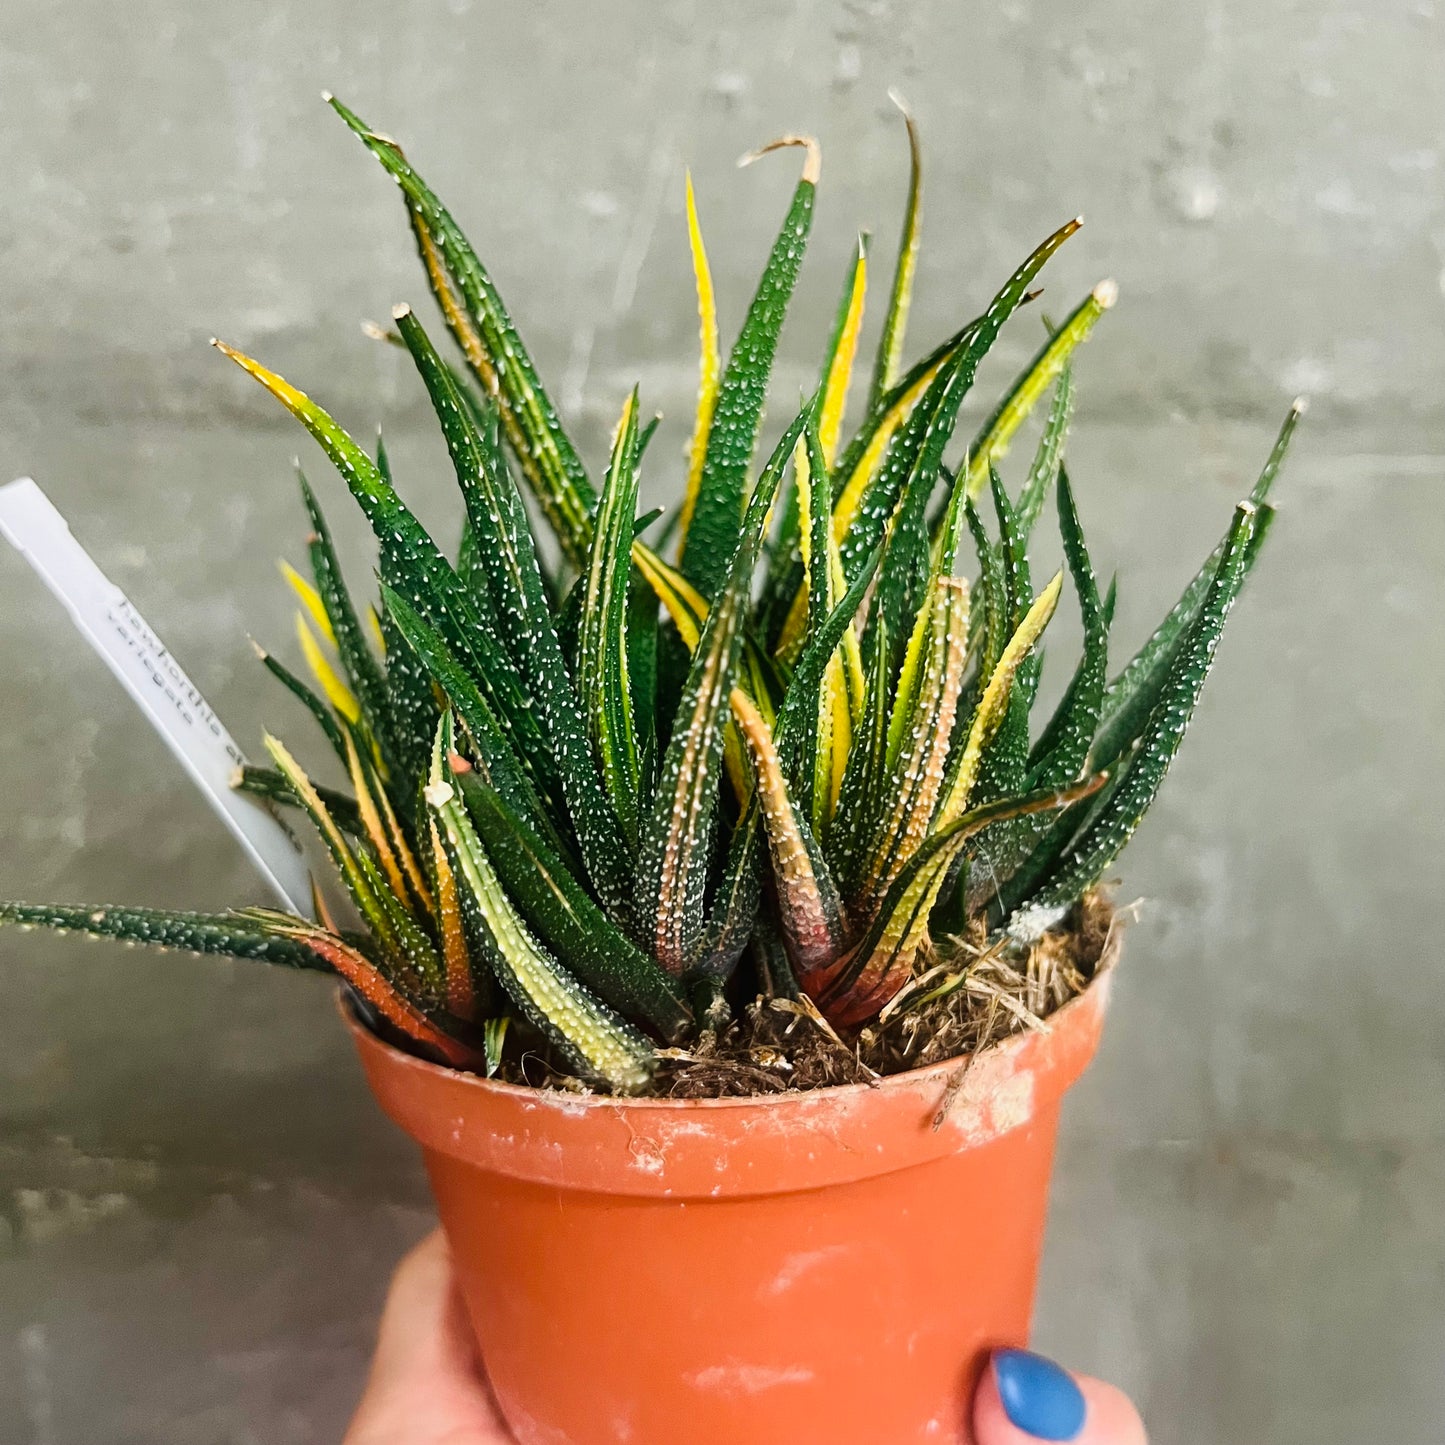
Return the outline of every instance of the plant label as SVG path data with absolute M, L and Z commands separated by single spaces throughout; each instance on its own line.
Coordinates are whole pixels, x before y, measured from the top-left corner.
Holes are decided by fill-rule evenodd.
M 310 876 L 299 845 L 263 802 L 236 791 L 231 782 L 246 758 L 202 695 L 124 593 L 107 578 L 71 532 L 65 520 L 33 479 L 23 478 L 0 488 L 0 532 L 23 554 L 51 592 L 62 602 L 74 623 L 142 711 L 288 910 L 312 917 Z

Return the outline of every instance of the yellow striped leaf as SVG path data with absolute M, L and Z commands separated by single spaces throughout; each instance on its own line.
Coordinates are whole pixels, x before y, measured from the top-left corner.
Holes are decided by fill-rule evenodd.
M 342 680 L 323 651 L 302 612 L 297 611 L 296 620 L 298 641 L 309 669 L 331 706 L 349 722 L 355 724 L 361 715 L 360 705 L 356 697 Z
M 910 178 L 898 253 L 888 310 L 880 340 L 869 399 L 870 413 L 894 383 L 900 367 L 916 269 L 920 235 L 919 226 L 921 202 L 921 146 L 917 127 L 911 114 L 896 93 L 890 91 L 890 97 L 903 115 L 906 126 L 910 160 Z
M 732 713 L 745 739 L 756 779 L 757 793 L 772 854 L 780 915 L 791 960 L 801 976 L 807 977 L 834 960 L 845 944 L 846 924 L 838 894 L 820 850 L 788 790 L 769 727 L 745 693 L 735 688 L 729 698 Z
M 982 753 L 997 731 L 1007 711 L 1010 692 L 1019 667 L 1031 651 L 1056 610 L 1063 584 L 1063 572 L 1061 568 L 1035 600 L 1003 650 L 976 707 L 964 749 L 956 755 L 939 812 L 939 827 L 947 826 L 963 814 L 972 793 Z
M 283 576 L 296 594 L 306 612 L 327 642 L 334 646 L 336 641 L 331 620 L 318 590 L 288 562 L 283 559 L 279 564 Z
M 697 213 L 692 177 L 689 170 L 686 175 L 686 201 L 689 242 L 697 293 L 700 341 L 699 385 L 693 436 L 690 446 L 686 489 L 678 527 L 678 549 L 681 556 L 695 507 L 705 461 L 708 437 L 718 396 L 721 367 L 717 310 L 712 278 Z
M 867 275 L 867 252 L 864 240 L 860 237 L 856 257 L 824 379 L 818 426 L 819 440 L 824 457 L 830 468 L 835 460 L 864 313 Z
M 970 498 L 977 498 L 989 481 L 989 467 L 1006 453 L 1016 432 L 1039 400 L 1057 379 L 1072 353 L 1088 336 L 1096 322 L 1117 301 L 1118 287 L 1112 280 L 1101 281 L 1050 338 L 982 426 L 968 453 L 967 487 Z

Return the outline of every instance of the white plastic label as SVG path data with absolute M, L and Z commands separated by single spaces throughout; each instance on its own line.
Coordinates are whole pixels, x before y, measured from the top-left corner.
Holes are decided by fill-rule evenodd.
M 150 721 L 288 910 L 312 917 L 309 873 L 298 845 L 262 802 L 236 791 L 230 783 L 245 758 L 210 706 L 128 599 L 104 574 L 72 535 L 64 519 L 33 479 L 23 478 L 0 488 L 0 532 L 24 555 L 52 593 L 63 603 L 75 624 Z

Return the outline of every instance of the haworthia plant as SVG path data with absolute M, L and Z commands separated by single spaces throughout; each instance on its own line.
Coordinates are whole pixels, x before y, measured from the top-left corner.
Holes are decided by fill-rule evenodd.
M 315 892 L 315 919 L 250 908 L 226 915 L 0 904 L 0 922 L 333 972 L 349 985 L 373 1025 L 430 1059 L 489 1075 L 526 1056 L 601 1089 L 646 1091 L 662 1047 L 686 1047 L 760 995 L 811 1000 L 835 1029 L 857 1029 L 925 994 L 908 988 L 960 928 L 983 926 L 1001 948 L 1025 949 L 1042 928 L 1069 928 L 1072 908 L 1103 880 L 1154 798 L 1185 732 L 1226 622 L 1274 518 L 1269 496 L 1302 407 L 1292 408 L 1264 470 L 1219 543 L 1156 631 L 1112 677 L 1114 586 L 1101 592 L 1064 455 L 1080 347 L 1116 300 L 1113 282 L 1099 282 L 1064 318 L 962 447 L 953 434 L 981 363 L 1077 220 L 1064 223 L 1033 250 L 980 313 L 910 365 L 904 353 L 919 239 L 921 164 L 917 127 L 905 114 L 911 167 L 904 223 L 861 418 L 844 427 L 868 292 L 869 246 L 854 250 L 813 395 L 758 458 L 773 369 L 819 195 L 818 143 L 790 136 L 763 148 L 800 147 L 803 171 L 727 360 L 696 195 L 685 181 L 686 241 L 696 277 L 701 345 L 699 393 L 675 529 L 653 536 L 637 502 L 655 428 L 632 391 L 594 484 L 491 277 L 453 216 L 394 142 L 331 102 L 403 193 L 415 245 L 461 364 L 445 361 L 410 308 L 396 308 L 394 340 L 410 354 L 447 446 L 462 505 L 461 550 L 437 544 L 406 501 L 384 453 L 363 449 L 311 398 L 260 363 L 217 343 L 310 430 L 376 533 L 378 596 L 369 608 L 349 588 L 317 493 L 303 477 L 306 573 L 286 562 L 310 683 L 265 651 L 263 664 L 318 725 L 342 786 L 322 786 L 282 742 L 267 737 L 270 765 L 242 768 L 236 786 L 309 819 L 340 880 L 342 904 Z M 1079 609 L 1083 639 L 1050 717 L 1036 726 L 1044 634 L 1066 594 Z M 1040 587 L 1030 565 L 1030 539 L 1052 496 L 1066 565 Z M 1006 454 L 1039 410 L 1038 446 L 1011 485 Z

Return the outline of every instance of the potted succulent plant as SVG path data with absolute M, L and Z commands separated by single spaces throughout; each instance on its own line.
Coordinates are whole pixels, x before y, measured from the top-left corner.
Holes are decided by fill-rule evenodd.
M 950 445 L 978 366 L 1076 220 L 1042 242 L 980 313 L 907 368 L 904 337 L 918 244 L 919 158 L 912 120 L 910 197 L 861 422 L 844 440 L 870 261 L 862 242 L 849 267 L 816 389 L 755 466 L 772 363 L 813 217 L 820 151 L 802 137 L 803 173 L 727 363 L 691 186 L 686 207 L 703 338 L 699 402 L 680 508 L 638 518 L 638 487 L 655 427 L 627 397 L 600 483 L 583 466 L 488 275 L 456 223 L 398 147 L 331 102 L 400 187 L 426 274 L 461 363 L 445 361 L 407 307 L 387 337 L 410 353 L 443 432 L 465 507 L 459 549 L 439 547 L 402 499 L 381 446 L 371 455 L 299 389 L 220 342 L 317 439 L 376 532 L 380 599 L 370 610 L 352 600 L 317 496 L 302 477 L 311 580 L 293 572 L 314 688 L 269 655 L 264 665 L 315 718 L 344 785 L 323 787 L 271 736 L 269 767 L 244 769 L 239 788 L 310 819 L 345 888 L 344 912 L 316 890 L 313 917 L 251 909 L 223 915 L 3 904 L 0 920 L 332 972 L 344 980 L 343 1010 L 378 1100 L 421 1144 L 501 1409 L 523 1442 L 963 1441 L 970 1380 L 988 1346 L 1025 1342 L 1060 1099 L 1094 1052 L 1118 938 L 1101 881 L 1157 793 L 1273 515 L 1268 496 L 1301 407 L 1293 407 L 1261 476 L 1170 613 L 1122 668 L 1110 664 L 1114 586 L 1101 594 L 1062 457 L 1072 402 L 1071 355 L 1116 297 L 1104 281 L 1061 320 L 964 449 Z M 1080 655 L 1047 721 L 1036 724 L 1043 636 L 1067 586 L 1083 621 Z M 1030 466 L 1011 488 L 997 466 L 1032 410 L 1050 396 Z M 1039 585 L 1029 543 L 1052 498 L 1065 566 Z

